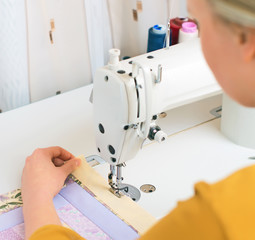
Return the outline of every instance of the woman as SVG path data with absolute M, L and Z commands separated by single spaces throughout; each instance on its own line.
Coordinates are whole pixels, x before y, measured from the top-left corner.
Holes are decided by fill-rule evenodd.
M 205 57 L 215 76 L 227 94 L 240 103 L 246 106 L 255 107 L 255 0 L 188 0 L 189 13 L 200 22 L 201 40 L 202 46 Z M 254 225 L 255 213 L 255 192 L 254 188 L 255 182 L 255 165 L 239 171 L 221 182 L 211 185 L 200 183 L 195 186 L 195 196 L 186 202 L 179 203 L 178 207 L 141 238 L 142 240 L 155 239 L 207 239 L 255 239 L 255 229 Z M 73 155 L 60 148 L 49 148 L 47 149 L 37 150 L 28 158 L 24 169 L 22 183 L 22 194 L 24 202 L 24 215 L 26 226 L 26 239 L 82 239 L 79 235 L 62 227 L 53 205 L 52 200 L 61 188 L 65 179 L 80 163 Z M 62 167 L 55 167 L 52 163 L 53 158 L 56 166 L 60 166 L 66 162 Z

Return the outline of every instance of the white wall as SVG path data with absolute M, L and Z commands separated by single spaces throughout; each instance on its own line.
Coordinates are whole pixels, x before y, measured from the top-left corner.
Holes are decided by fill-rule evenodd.
M 183 16 L 187 16 L 188 15 L 187 11 L 186 2 L 188 0 L 167 0 L 168 2 L 168 14 L 171 18 Z
M 187 0 L 181 0 L 180 5 L 180 16 L 189 16 L 187 9 Z

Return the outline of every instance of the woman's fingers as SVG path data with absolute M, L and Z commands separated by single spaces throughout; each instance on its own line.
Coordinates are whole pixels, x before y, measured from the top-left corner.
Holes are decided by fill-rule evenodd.
M 63 161 L 69 160 L 75 157 L 75 156 L 66 150 L 58 146 L 54 146 L 56 147 L 51 147 L 43 149 L 41 149 L 45 152 L 44 153 L 49 155 L 51 159 L 59 158 L 60 159 L 65 160 Z
M 67 177 L 70 174 L 80 166 L 81 162 L 82 161 L 78 158 L 74 158 L 68 161 L 65 161 L 65 164 L 61 166 L 61 171 L 62 169 Z
M 52 160 L 53 164 L 57 167 L 60 167 L 65 164 L 65 161 L 59 158 L 56 158 Z

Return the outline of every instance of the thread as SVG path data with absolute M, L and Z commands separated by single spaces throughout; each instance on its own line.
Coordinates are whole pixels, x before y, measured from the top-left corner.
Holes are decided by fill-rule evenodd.
M 147 52 L 150 52 L 158 50 L 163 48 L 164 46 L 165 48 L 165 41 L 167 29 L 165 25 L 156 25 L 149 29 L 148 43 Z
M 186 22 L 193 22 L 193 20 L 189 18 L 181 17 L 176 17 L 178 18 L 174 18 L 170 20 L 170 26 L 172 33 L 172 41 L 171 45 L 174 45 L 178 43 L 179 37 L 179 31 L 182 27 L 182 24 Z
M 187 22 L 182 24 L 182 27 L 179 32 L 179 40 L 178 42 L 180 43 L 189 41 L 193 39 L 198 38 L 198 31 L 197 24 L 196 24 L 193 22 Z

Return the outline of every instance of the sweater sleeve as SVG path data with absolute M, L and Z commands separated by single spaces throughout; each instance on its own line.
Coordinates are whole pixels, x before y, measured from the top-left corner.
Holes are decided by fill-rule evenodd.
M 200 240 L 204 239 L 209 240 L 237 239 L 254 240 L 255 236 L 254 220 L 255 216 L 255 209 L 254 205 L 255 199 L 255 193 L 254 189 L 255 183 L 255 165 L 239 170 L 221 181 L 211 185 L 204 182 L 201 182 L 195 185 L 195 196 L 189 200 L 179 203 L 175 210 L 174 210 L 144 235 L 140 240 L 162 239 L 176 239 L 180 240 L 189 239 Z
M 216 240 L 214 239 L 221 240 L 226 239 L 220 225 L 216 215 L 207 203 L 201 198 L 199 193 L 192 198 L 184 202 L 180 202 L 176 208 L 169 214 L 159 222 L 143 236 L 139 239 L 142 240 L 164 239 L 181 240 L 186 240 L 190 239 L 199 240 Z
M 48 225 L 41 228 L 40 228 L 34 233 L 32 235 L 29 239 L 30 240 L 45 240 L 43 239 L 52 240 L 86 240 L 83 238 L 78 234 L 72 230 L 61 226 L 55 225 Z

